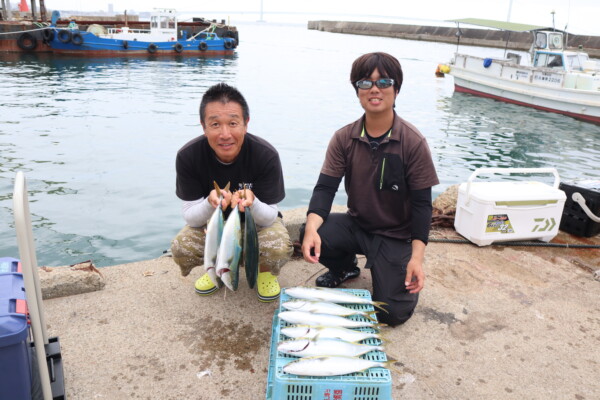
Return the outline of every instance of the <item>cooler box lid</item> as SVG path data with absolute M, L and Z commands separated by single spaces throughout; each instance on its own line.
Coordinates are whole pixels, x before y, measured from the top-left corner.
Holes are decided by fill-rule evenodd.
M 566 194 L 562 191 L 539 181 L 521 181 L 517 182 L 475 182 L 471 183 L 469 198 L 465 201 L 476 199 L 478 201 L 508 206 L 541 205 L 553 204 L 566 199 Z M 465 195 L 467 194 L 467 183 L 462 183 L 459 188 L 459 192 Z

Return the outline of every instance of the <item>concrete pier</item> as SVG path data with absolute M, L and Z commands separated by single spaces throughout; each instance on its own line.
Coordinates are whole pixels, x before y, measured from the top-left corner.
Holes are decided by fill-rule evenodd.
M 600 388 L 598 384 L 600 325 L 600 282 L 592 270 L 600 268 L 600 250 L 535 247 L 511 247 L 431 242 L 427 249 L 425 268 L 427 279 L 414 316 L 403 326 L 383 329 L 386 353 L 397 360 L 392 371 L 393 399 L 600 399 Z M 181 277 L 179 269 L 169 256 L 150 260 L 102 268 L 103 289 L 96 291 L 44 300 L 49 336 L 58 336 L 61 344 L 67 397 L 71 400 L 108 399 L 188 399 L 253 400 L 265 398 L 272 317 L 279 303 L 261 303 L 242 277 L 237 293 L 223 288 L 212 296 L 202 297 L 194 293 L 194 281 L 204 273 L 202 267 L 195 268 L 189 276 Z M 284 267 L 278 281 L 284 287 L 304 285 L 311 286 L 324 267 L 295 258 Z M 297 240 L 298 225 L 304 221 L 306 208 L 283 213 L 293 240 Z M 372 290 L 370 272 L 362 269 L 361 277 L 343 283 L 342 287 Z M 431 238 L 458 238 L 453 229 L 436 229 L 431 232 Z M 577 243 L 600 244 L 600 235 L 582 240 Z M 561 233 L 554 241 L 572 243 L 573 238 Z M 365 257 L 359 257 L 359 265 L 364 266 Z
M 458 29 L 454 27 L 424 26 L 387 23 L 336 21 L 320 21 L 308 21 L 308 29 L 337 33 L 389 37 L 413 40 L 418 40 L 449 43 L 456 44 Z M 461 26 L 460 44 L 488 47 L 501 48 L 507 47 L 509 49 L 527 51 L 531 48 L 532 37 L 530 32 L 509 32 L 487 29 L 468 28 Z M 567 38 L 567 49 L 577 50 L 579 46 L 592 57 L 596 58 L 600 57 L 600 36 L 586 36 L 569 34 Z

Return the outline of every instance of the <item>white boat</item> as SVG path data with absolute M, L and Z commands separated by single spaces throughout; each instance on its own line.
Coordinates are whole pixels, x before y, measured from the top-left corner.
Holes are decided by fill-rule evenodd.
M 600 63 L 590 59 L 587 53 L 580 51 L 566 51 L 563 32 L 547 28 L 499 21 L 487 20 L 464 19 L 454 21 L 518 32 L 532 31 L 533 42 L 530 51 L 530 60 L 522 59 L 521 55 L 509 52 L 502 58 L 487 58 L 468 55 L 457 52 L 449 65 L 441 65 L 438 70 L 453 76 L 455 91 L 462 92 L 547 111 L 566 115 L 592 123 L 600 124 Z

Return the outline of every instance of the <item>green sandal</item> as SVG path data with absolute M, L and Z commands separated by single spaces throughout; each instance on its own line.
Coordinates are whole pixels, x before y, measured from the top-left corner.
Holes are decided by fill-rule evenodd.
M 262 272 L 258 274 L 257 281 L 257 291 L 258 297 L 261 302 L 271 302 L 279 298 L 281 289 L 276 276 L 273 275 L 269 272 Z
M 207 272 L 195 281 L 195 290 L 197 294 L 202 295 L 211 295 L 219 289 L 211 280 Z

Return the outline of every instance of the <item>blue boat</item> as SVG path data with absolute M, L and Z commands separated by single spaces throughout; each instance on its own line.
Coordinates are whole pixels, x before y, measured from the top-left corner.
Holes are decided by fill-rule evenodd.
M 158 9 L 151 14 L 150 29 L 132 29 L 126 26 L 115 28 L 106 28 L 100 25 L 90 25 L 86 31 L 81 30 L 73 23 L 65 28 L 57 28 L 54 14 L 51 26 L 43 31 L 44 38 L 54 53 L 71 55 L 92 56 L 108 56 L 141 55 L 147 54 L 156 55 L 219 55 L 232 54 L 238 43 L 237 35 L 227 31 L 224 38 L 217 34 L 218 28 L 217 24 L 212 24 L 204 30 L 188 38 L 185 31 L 178 32 L 176 13 L 174 9 Z

